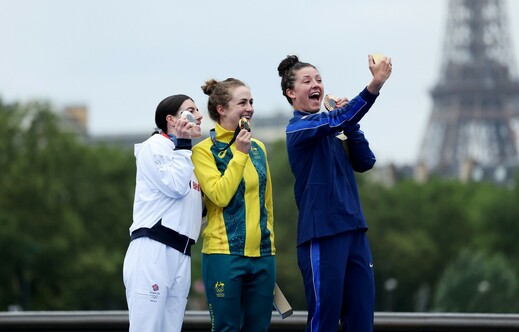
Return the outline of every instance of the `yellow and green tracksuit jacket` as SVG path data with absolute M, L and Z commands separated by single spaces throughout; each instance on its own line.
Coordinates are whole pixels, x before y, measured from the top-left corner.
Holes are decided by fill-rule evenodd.
M 216 124 L 214 141 L 209 137 L 193 147 L 192 160 L 195 166 L 195 173 L 205 197 L 208 223 L 201 235 L 204 239 L 202 252 L 206 254 L 228 254 L 255 257 L 275 255 L 273 219 L 272 187 L 266 151 L 264 144 L 256 139 L 252 139 L 249 155 L 236 150 L 235 143 L 223 151 L 218 151 L 229 143 L 234 135 L 234 131 L 229 131 Z

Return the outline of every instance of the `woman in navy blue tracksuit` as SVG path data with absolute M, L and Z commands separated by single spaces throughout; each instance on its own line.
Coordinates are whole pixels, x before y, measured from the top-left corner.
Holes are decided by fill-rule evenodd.
M 278 68 L 283 94 L 294 109 L 292 118 L 286 128 L 287 151 L 291 168 L 295 178 L 294 194 L 299 211 L 297 238 L 297 256 L 304 283 L 308 310 L 308 321 L 306 331 L 319 332 L 336 331 L 340 320 L 343 331 L 367 332 L 373 330 L 374 310 L 374 274 L 370 248 L 366 234 L 367 226 L 360 203 L 354 172 L 364 172 L 372 168 L 375 162 L 375 157 L 358 123 L 374 103 L 382 86 L 392 73 L 391 59 L 387 57 L 376 64 L 372 56 L 368 56 L 369 68 L 373 76 L 371 82 L 351 101 L 345 98 L 336 98 L 336 108 L 329 112 L 320 112 L 324 91 L 322 80 L 318 71 L 313 65 L 299 61 L 297 56 L 291 55 L 282 60 Z

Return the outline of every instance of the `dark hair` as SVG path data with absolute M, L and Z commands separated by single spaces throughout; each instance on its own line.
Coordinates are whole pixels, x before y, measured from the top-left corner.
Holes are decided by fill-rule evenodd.
M 283 95 L 285 96 L 288 102 L 292 105 L 292 101 L 290 97 L 287 96 L 286 91 L 288 89 L 293 89 L 295 80 L 295 72 L 303 68 L 308 67 L 312 67 L 316 69 L 316 67 L 310 63 L 300 62 L 296 55 L 287 55 L 287 57 L 281 61 L 278 67 L 278 73 L 281 78 L 281 87 Z
M 217 106 L 220 105 L 225 108 L 227 107 L 229 103 L 232 98 L 232 89 L 242 86 L 247 87 L 246 84 L 239 80 L 234 78 L 228 78 L 223 81 L 217 81 L 214 79 L 207 80 L 203 86 L 201 86 L 202 90 L 205 94 L 209 96 L 207 106 L 210 118 L 215 121 L 217 121 L 220 119 L 220 115 L 217 110 Z
M 156 109 L 155 118 L 155 123 L 158 129 L 162 130 L 165 133 L 167 133 L 167 123 L 166 119 L 167 115 L 171 115 L 175 116 L 178 112 L 181 105 L 187 100 L 194 100 L 186 95 L 180 94 L 176 94 L 178 95 L 173 95 L 166 98 L 161 101 L 158 105 Z M 156 130 L 153 134 L 158 133 Z

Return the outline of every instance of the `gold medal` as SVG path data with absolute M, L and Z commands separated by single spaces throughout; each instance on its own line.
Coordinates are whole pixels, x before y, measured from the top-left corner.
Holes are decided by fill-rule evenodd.
M 239 119 L 239 127 L 242 129 L 244 129 L 250 132 L 251 131 L 250 126 L 250 124 L 247 118 L 243 117 Z

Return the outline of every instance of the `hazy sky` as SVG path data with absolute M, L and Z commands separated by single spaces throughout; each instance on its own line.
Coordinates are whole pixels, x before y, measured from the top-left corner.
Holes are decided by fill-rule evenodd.
M 393 75 L 384 87 L 375 105 L 362 121 L 361 125 L 380 163 L 412 164 L 416 160 L 432 105 L 429 93 L 439 76 L 447 15 L 448 0 L 324 0 L 318 1 L 296 0 L 189 0 L 183 1 L 147 0 L 0 0 L 0 98 L 5 102 L 24 102 L 35 99 L 49 101 L 58 110 L 68 105 L 85 104 L 89 110 L 89 133 L 94 134 L 151 132 L 154 126 L 154 112 L 159 101 L 172 94 L 183 93 L 192 96 L 205 116 L 204 131 L 214 126 L 206 113 L 206 97 L 199 88 L 208 78 L 238 77 L 250 86 L 255 100 L 255 116 L 292 112 L 281 92 L 277 66 L 287 54 L 297 54 L 301 60 L 316 65 L 323 78 L 326 93 L 352 98 L 372 79 L 367 64 L 367 53 L 380 52 L 392 57 Z M 519 54 L 519 0 L 507 1 L 511 38 L 514 43 L 514 64 Z

